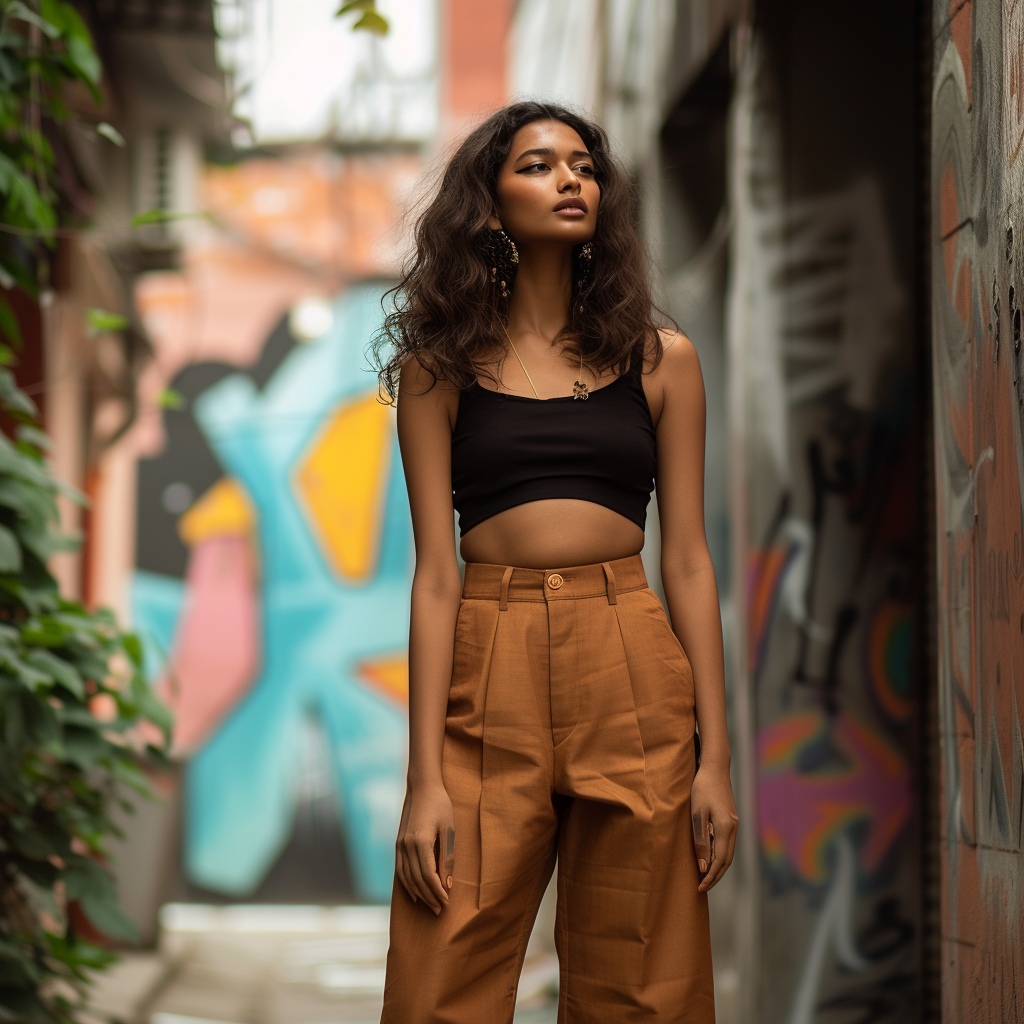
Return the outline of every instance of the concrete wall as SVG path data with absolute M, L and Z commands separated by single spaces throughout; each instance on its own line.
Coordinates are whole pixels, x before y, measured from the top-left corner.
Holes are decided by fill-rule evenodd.
M 1024 367 L 1021 350 L 1021 307 L 1024 297 L 1024 7 L 1019 0 L 934 0 L 933 11 L 932 288 L 939 714 L 942 748 L 942 1020 L 966 1024 L 1024 1019 L 1022 802 L 1024 798 L 1024 752 L 1021 729 L 1024 700 Z
M 918 509 L 915 496 L 915 298 L 918 282 L 917 31 L 913 6 L 872 0 L 853 6 L 798 0 L 765 0 L 757 6 L 750 43 L 738 67 L 729 146 L 731 237 L 728 323 L 734 591 L 739 611 L 736 706 L 742 776 L 742 926 L 738 928 L 743 1021 L 781 1024 L 914 1021 L 919 1019 L 920 918 L 914 617 L 920 598 Z

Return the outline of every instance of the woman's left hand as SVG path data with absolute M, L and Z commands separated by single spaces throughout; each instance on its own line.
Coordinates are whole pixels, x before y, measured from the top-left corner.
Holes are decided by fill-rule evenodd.
M 735 849 L 738 818 L 728 769 L 721 769 L 705 763 L 697 771 L 691 787 L 691 809 L 695 849 L 702 878 L 697 891 L 706 892 L 719 881 L 732 862 Z

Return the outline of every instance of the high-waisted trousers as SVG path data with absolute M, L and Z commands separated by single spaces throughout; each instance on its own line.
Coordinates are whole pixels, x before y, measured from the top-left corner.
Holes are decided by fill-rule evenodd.
M 468 563 L 457 624 L 443 751 L 443 779 L 455 818 L 455 864 L 449 904 L 438 916 L 395 883 L 382 1024 L 511 1024 L 523 957 L 542 895 L 558 860 L 555 942 L 560 964 L 558 1024 L 626 1024 L 630 1022 L 713 1024 L 714 1007 L 707 899 L 699 885 L 689 806 L 695 768 L 693 679 L 689 663 L 647 581 L 639 555 L 606 563 L 547 571 Z

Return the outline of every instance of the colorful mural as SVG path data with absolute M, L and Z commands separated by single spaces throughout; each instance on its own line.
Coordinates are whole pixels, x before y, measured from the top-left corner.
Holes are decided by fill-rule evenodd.
M 940 827 L 942 1018 L 967 1024 L 1024 1020 L 1024 740 L 1024 358 L 1021 329 L 1024 210 L 1024 4 L 1017 0 L 933 0 L 933 26 L 931 282 L 933 340 L 937 653 L 942 800 Z
M 913 621 L 919 597 L 913 465 L 914 389 L 912 289 L 913 222 L 899 211 L 914 187 L 913 122 L 865 68 L 862 54 L 879 50 L 866 26 L 883 19 L 901 39 L 871 67 L 900 67 L 913 47 L 913 17 L 875 7 L 855 18 L 843 6 L 769 2 L 758 6 L 758 26 L 739 70 L 731 120 L 730 204 L 733 222 L 729 307 L 730 419 L 735 581 L 742 627 L 735 640 L 742 820 L 757 824 L 741 834 L 744 891 L 739 900 L 750 925 L 738 932 L 742 999 L 736 1019 L 777 1024 L 902 1023 L 919 1019 L 919 853 L 915 791 L 917 686 Z M 826 63 L 807 40 L 843 38 Z M 814 94 L 816 116 L 797 99 Z
M 910 923 L 901 914 L 896 900 L 884 899 L 876 905 L 874 921 L 858 927 L 858 885 L 875 886 L 888 858 L 898 849 L 913 814 L 910 773 L 904 754 L 871 727 L 843 712 L 831 719 L 817 711 L 793 714 L 764 729 L 759 736 L 758 818 L 762 852 L 784 887 L 790 879 L 826 892 L 807 945 L 803 969 L 793 994 L 789 1021 L 811 1021 L 831 1009 L 843 1011 L 868 1002 L 884 1010 L 892 998 L 880 1001 L 856 991 L 820 1000 L 820 979 L 830 953 L 846 972 L 869 977 L 876 962 L 906 947 L 914 932 Z M 910 979 L 896 974 L 896 993 Z
M 828 880 L 831 849 L 838 836 L 859 830 L 857 845 L 860 868 L 866 876 L 876 872 L 911 818 L 912 806 L 909 769 L 903 753 L 849 714 L 841 714 L 833 721 L 814 711 L 796 714 L 775 723 L 759 734 L 759 825 L 764 853 L 777 864 L 786 864 L 803 881 L 817 885 Z
M 188 481 L 161 482 L 164 505 L 185 493 L 177 530 L 188 551 L 185 580 L 143 569 L 136 574 L 133 590 L 134 614 L 162 689 L 177 711 L 176 747 L 186 757 L 185 869 L 191 883 L 229 896 L 252 894 L 289 839 L 297 802 L 298 772 L 310 718 L 324 734 L 357 896 L 382 902 L 389 897 L 393 872 L 393 846 L 404 789 L 407 619 L 412 556 L 410 523 L 391 409 L 378 401 L 375 378 L 366 371 L 365 345 L 380 319 L 381 287 L 353 287 L 333 303 L 330 329 L 316 340 L 292 344 L 260 383 L 249 373 L 218 367 L 209 386 L 196 388 L 193 375 L 187 407 L 166 413 L 171 448 L 185 418 L 189 419 L 223 474 L 193 502 L 187 502 Z

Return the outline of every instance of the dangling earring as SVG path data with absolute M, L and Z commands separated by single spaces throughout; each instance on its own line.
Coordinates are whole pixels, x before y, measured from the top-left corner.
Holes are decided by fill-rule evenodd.
M 490 265 L 490 280 L 493 285 L 500 287 L 501 297 L 507 300 L 510 296 L 509 287 L 514 279 L 519 261 L 519 255 L 514 242 L 503 229 L 487 229 L 483 241 Z
M 588 241 L 581 246 L 579 253 L 577 282 L 576 287 L 576 295 L 580 297 L 589 285 L 593 267 L 593 244 Z M 585 305 L 580 301 L 577 306 L 577 313 L 582 314 Z

